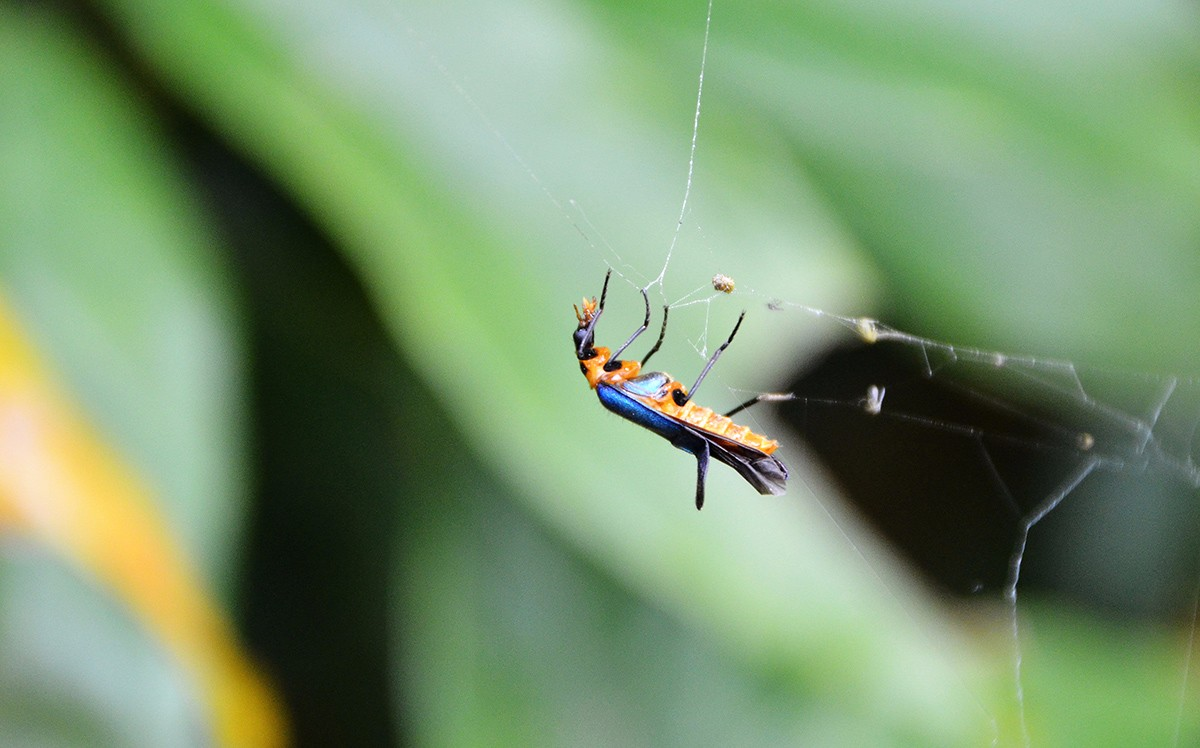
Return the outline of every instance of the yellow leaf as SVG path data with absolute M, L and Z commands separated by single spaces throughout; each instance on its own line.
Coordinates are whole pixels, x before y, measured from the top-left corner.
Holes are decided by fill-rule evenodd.
M 23 334 L 7 304 L 0 298 L 0 532 L 19 532 L 45 545 L 101 583 L 128 607 L 135 618 L 183 664 L 207 699 L 216 739 L 225 746 L 276 746 L 286 743 L 286 729 L 279 700 L 241 649 L 232 628 L 189 563 L 147 488 L 68 403 L 68 399 L 53 383 L 47 368 Z

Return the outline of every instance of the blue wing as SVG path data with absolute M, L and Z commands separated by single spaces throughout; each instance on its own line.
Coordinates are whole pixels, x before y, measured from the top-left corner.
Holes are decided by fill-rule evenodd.
M 779 495 L 785 492 L 789 472 L 780 460 L 757 449 L 696 427 L 645 405 L 629 394 L 651 396 L 669 380 L 665 374 L 651 373 L 617 386 L 600 383 L 597 387 L 598 398 L 607 409 L 665 438 L 678 448 L 699 457 L 706 451 L 714 458 L 733 468 L 763 495 Z

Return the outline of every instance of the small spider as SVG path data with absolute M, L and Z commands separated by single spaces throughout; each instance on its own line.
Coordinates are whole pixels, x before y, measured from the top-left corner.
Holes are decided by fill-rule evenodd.
M 713 288 L 717 291 L 727 294 L 731 294 L 735 289 L 735 281 L 729 276 L 719 273 L 713 276 L 712 281 Z

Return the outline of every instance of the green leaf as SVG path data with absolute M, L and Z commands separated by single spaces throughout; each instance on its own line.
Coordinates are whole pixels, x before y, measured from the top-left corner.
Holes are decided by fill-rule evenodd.
M 105 745 L 151 746 L 188 745 L 207 732 L 197 696 L 169 652 L 160 646 L 118 601 L 33 545 L 8 541 L 0 547 L 0 742 L 9 745 L 70 746 Z
M 113 67 L 56 14 L 34 7 L 19 10 L 0 8 L 0 96 L 9 104 L 0 109 L 0 279 L 6 297 L 65 383 L 108 439 L 163 499 L 164 507 L 191 560 L 219 584 L 228 583 L 237 547 L 245 489 L 239 340 L 232 290 L 215 254 L 213 241 L 152 116 L 121 84 Z
M 115 68 L 57 10 L 0 5 L 0 214 L 0 299 L 3 347 L 0 405 L 0 541 L 11 555 L 4 558 L 0 647 L 5 651 L 0 726 L 6 743 L 179 744 L 203 740 L 280 740 L 274 698 L 247 660 L 208 590 L 233 583 L 245 486 L 239 348 L 231 289 L 217 261 L 209 235 L 149 113 L 124 87 Z

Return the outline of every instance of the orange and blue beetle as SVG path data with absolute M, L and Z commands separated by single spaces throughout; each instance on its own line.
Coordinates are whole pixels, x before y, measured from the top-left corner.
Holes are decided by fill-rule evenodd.
M 667 439 L 674 446 L 695 456 L 697 460 L 696 508 L 701 509 L 704 503 L 706 475 L 710 456 L 732 467 L 762 494 L 779 495 L 785 491 L 788 472 L 783 463 L 771 454 L 778 448 L 777 442 L 734 423 L 729 417 L 764 398 L 756 397 L 722 415 L 692 403 L 691 398 L 724 350 L 730 345 L 745 315 L 740 316 L 728 338 L 711 356 L 690 390 L 664 372 L 641 373 L 642 366 L 659 350 L 664 339 L 669 308 L 664 306 L 662 327 L 658 340 L 640 362 L 620 360 L 620 355 L 647 329 L 651 317 L 649 300 L 645 289 L 641 290 L 646 309 L 645 321 L 616 352 L 594 345 L 594 331 L 604 306 L 611 270 L 606 275 L 599 303 L 595 298 L 582 300 L 582 309 L 575 307 L 578 325 L 573 337 L 580 369 L 607 409 Z

